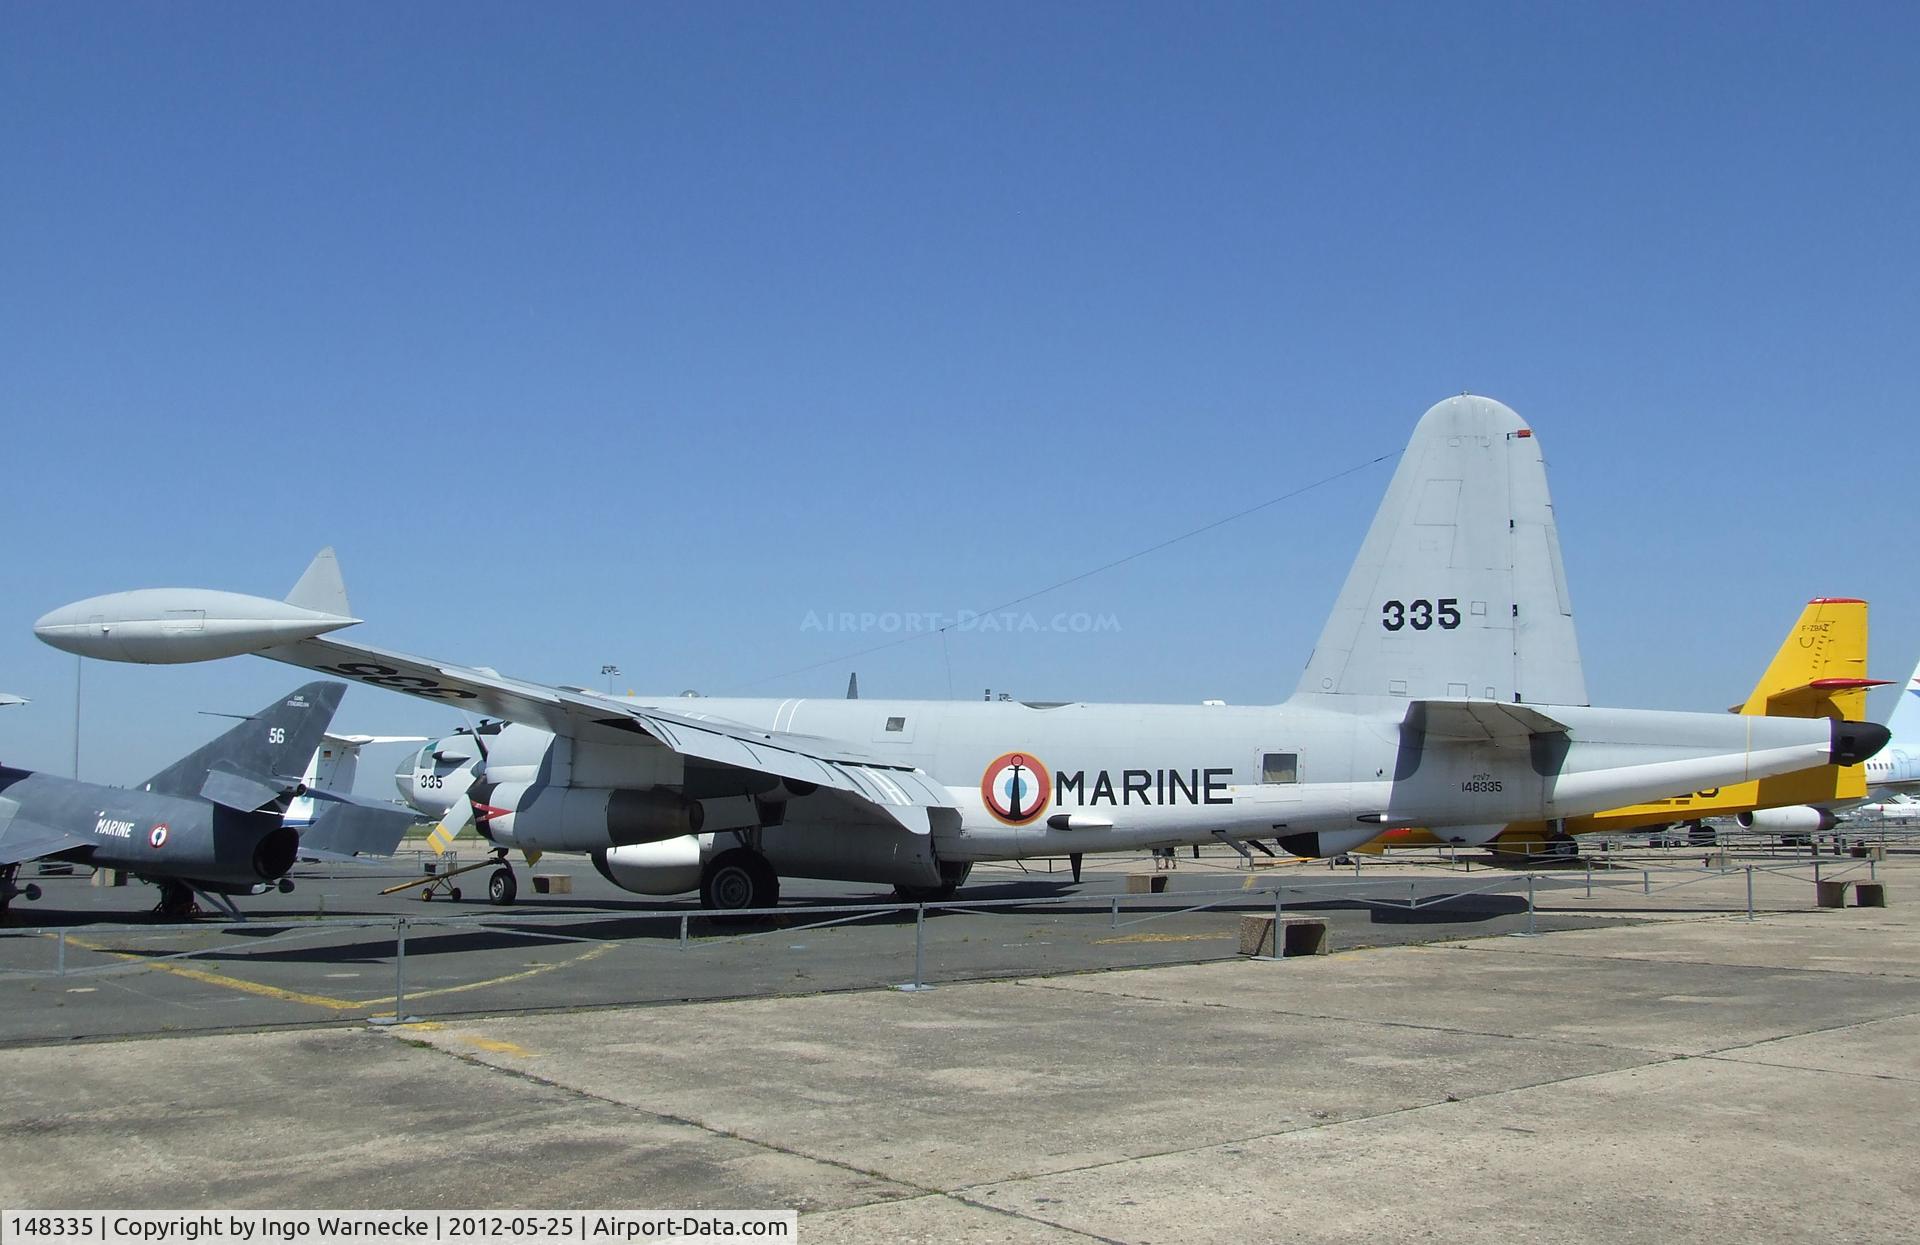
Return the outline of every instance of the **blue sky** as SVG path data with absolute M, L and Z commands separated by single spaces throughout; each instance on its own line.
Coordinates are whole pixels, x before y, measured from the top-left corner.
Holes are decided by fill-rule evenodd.
M 66 772 L 75 663 L 30 636 L 41 611 L 96 591 L 177 583 L 283 595 L 317 547 L 337 545 L 366 640 L 557 682 L 594 683 L 609 662 L 634 689 L 838 695 L 853 668 L 867 694 L 1275 702 L 1290 692 L 1391 470 L 1384 464 L 1033 602 L 1032 612 L 1111 618 L 1100 631 L 969 632 L 836 660 L 895 634 L 807 625 L 843 613 L 959 615 L 1023 593 L 1399 448 L 1422 409 L 1462 389 L 1498 396 L 1533 422 L 1546 448 L 1594 701 L 1716 710 L 1742 698 L 1807 596 L 1862 595 L 1874 601 L 1875 674 L 1902 680 L 1920 653 L 1913 564 L 1916 123 L 1911 6 L 1357 5 L 58 5 L 0 4 L 0 390 L 8 450 L 0 685 L 36 701 L 0 715 L 0 760 Z M 200 667 L 87 666 L 83 774 L 134 782 L 218 727 L 198 710 L 252 710 L 303 673 L 248 659 Z M 457 723 L 444 709 L 355 688 L 337 720 L 344 729 L 442 731 Z

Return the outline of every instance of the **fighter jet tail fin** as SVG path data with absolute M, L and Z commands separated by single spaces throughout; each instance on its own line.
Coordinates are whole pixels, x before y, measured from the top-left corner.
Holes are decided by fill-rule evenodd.
M 146 789 L 163 794 L 198 797 L 215 770 L 269 776 L 300 776 L 329 726 L 346 688 L 341 682 L 312 682 L 266 706 L 221 736 L 170 765 L 145 783 Z
M 1300 681 L 1297 694 L 1364 696 L 1408 700 L 1478 700 L 1579 706 L 1588 700 L 1540 441 L 1513 411 L 1492 399 L 1465 395 L 1437 404 L 1422 416 Z
M 1746 702 L 1734 710 L 1742 714 L 1797 717 L 1829 717 L 1844 720 L 1865 719 L 1867 689 L 1882 682 L 1865 677 L 1868 646 L 1868 604 L 1854 598 L 1818 598 L 1809 601 Z
M 319 552 L 284 600 L 288 604 L 314 611 L 346 617 L 351 617 L 346 589 L 334 549 L 330 545 Z

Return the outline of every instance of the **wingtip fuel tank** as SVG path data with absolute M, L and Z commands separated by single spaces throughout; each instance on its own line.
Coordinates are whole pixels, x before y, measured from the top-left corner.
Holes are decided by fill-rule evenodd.
M 35 635 L 53 647 L 87 657 L 145 664 L 169 664 L 194 662 L 258 652 L 355 625 L 359 619 L 256 596 L 203 589 L 162 588 L 137 590 L 94 597 L 49 611 L 34 624 Z

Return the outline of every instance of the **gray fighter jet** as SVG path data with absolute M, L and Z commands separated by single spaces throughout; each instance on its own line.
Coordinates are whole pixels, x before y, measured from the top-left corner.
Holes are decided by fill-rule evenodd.
M 474 825 L 501 854 L 489 895 L 509 902 L 517 889 L 505 850 L 586 852 L 615 884 L 645 895 L 699 890 L 707 908 L 763 908 L 777 902 L 780 876 L 887 883 L 912 896 L 950 894 L 975 862 L 1269 838 L 1300 855 L 1340 854 L 1397 827 L 1425 827 L 1451 842 L 1486 843 L 1509 822 L 1547 821 L 1828 764 L 1856 764 L 1885 744 L 1887 729 L 1874 723 L 1589 707 L 1539 439 L 1510 408 L 1466 394 L 1437 404 L 1421 418 L 1293 698 L 1277 706 L 618 697 L 385 650 L 327 634 L 354 625 L 331 549 L 322 553 L 285 602 L 198 589 L 148 589 L 80 601 L 41 617 L 35 633 L 57 648 L 105 659 L 156 664 L 250 653 L 477 712 L 503 721 L 426 746 L 400 777 L 415 806 L 443 814 L 442 841 Z
M 301 775 L 324 735 L 346 687 L 340 682 L 313 682 L 276 701 L 135 788 L 118 788 L 0 766 L 0 914 L 15 897 L 39 899 L 39 887 L 17 883 L 24 862 L 52 859 L 123 871 L 161 887 L 160 913 L 171 916 L 193 915 L 198 897 L 234 917 L 240 915 L 231 898 L 273 886 L 293 888 L 285 876 L 299 855 L 329 859 L 365 850 L 389 855 L 414 817 L 406 810 L 327 793 L 327 807 L 304 835 L 283 820 L 290 803 L 307 793 Z

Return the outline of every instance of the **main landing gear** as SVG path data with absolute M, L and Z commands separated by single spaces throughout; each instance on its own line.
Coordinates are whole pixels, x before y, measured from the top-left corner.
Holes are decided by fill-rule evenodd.
M 899 899 L 915 902 L 930 902 L 950 899 L 965 882 L 970 874 L 972 862 L 940 862 L 939 869 L 941 881 L 937 886 L 925 887 L 897 885 L 893 888 Z
M 177 880 L 169 880 L 159 883 L 160 897 L 154 910 L 156 914 L 171 919 L 189 919 L 200 914 L 201 910 L 194 890 L 185 883 Z
M 780 879 L 764 856 L 750 848 L 736 847 L 715 855 L 702 869 L 700 888 L 701 905 L 703 909 L 715 911 L 740 911 L 776 907 L 779 901 Z
M 1578 857 L 1578 844 L 1573 835 L 1561 832 L 1550 837 L 1544 846 L 1544 855 L 1551 858 L 1562 859 L 1572 859 Z
M 489 902 L 497 906 L 508 906 L 513 904 L 517 896 L 517 877 L 512 867 L 506 861 L 506 855 L 503 850 L 496 856 L 497 866 L 488 877 L 488 894 Z

